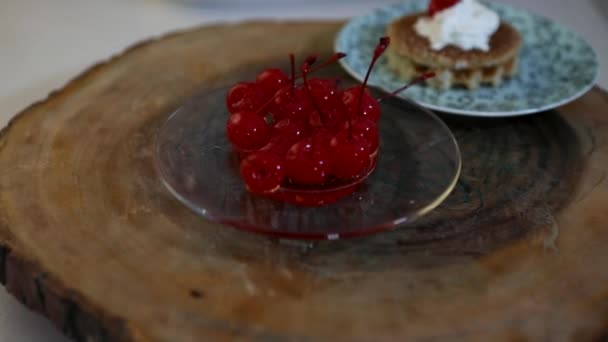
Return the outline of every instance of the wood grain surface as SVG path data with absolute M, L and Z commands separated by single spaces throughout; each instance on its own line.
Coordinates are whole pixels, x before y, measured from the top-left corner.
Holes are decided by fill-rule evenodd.
M 364 239 L 322 243 L 307 249 L 206 222 L 181 205 L 164 189 L 155 172 L 152 151 L 156 131 L 169 114 L 198 89 L 254 75 L 260 65 L 278 64 L 291 50 L 301 56 L 313 51 L 330 53 L 334 34 L 341 23 L 293 23 L 254 22 L 235 25 L 208 26 L 143 43 L 90 70 L 44 100 L 19 113 L 0 137 L 0 279 L 22 303 L 50 318 L 64 332 L 78 341 L 193 341 L 237 339 L 258 340 L 552 340 L 598 340 L 608 337 L 608 116 L 608 94 L 596 88 L 576 102 L 552 112 L 512 119 L 464 119 L 442 115 L 457 135 L 463 154 L 463 173 L 455 191 L 441 207 L 411 227 Z

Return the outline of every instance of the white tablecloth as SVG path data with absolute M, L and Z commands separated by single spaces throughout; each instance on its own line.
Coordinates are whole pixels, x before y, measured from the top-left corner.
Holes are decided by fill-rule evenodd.
M 59 87 L 93 63 L 115 54 L 137 41 L 170 31 L 204 23 L 223 21 L 234 21 L 251 18 L 341 18 L 361 14 L 372 8 L 398 0 L 352 0 L 348 1 L 328 0 L 173 0 L 2 0 L 0 7 L 0 126 L 4 125 L 17 112 L 32 102 L 45 97 L 50 91 Z M 503 0 L 508 3 L 548 16 L 577 31 L 595 47 L 603 64 L 599 85 L 608 89 L 608 41 L 605 37 L 608 32 L 608 0 L 581 0 L 577 1 L 561 0 Z M 22 307 L 1 288 L 0 293 L 0 341 L 22 342 L 26 341 L 67 342 L 65 338 L 46 320 Z

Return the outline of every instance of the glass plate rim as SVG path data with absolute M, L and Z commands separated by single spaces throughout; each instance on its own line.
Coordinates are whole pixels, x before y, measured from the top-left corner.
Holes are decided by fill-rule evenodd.
M 197 207 L 184 197 L 166 180 L 166 176 L 161 167 L 161 163 L 159 159 L 161 146 L 159 137 L 164 129 L 174 117 L 180 114 L 181 110 L 198 97 L 210 92 L 222 90 L 227 90 L 230 85 L 224 84 L 210 88 L 202 87 L 196 91 L 177 108 L 169 114 L 159 127 L 154 141 L 153 158 L 154 168 L 158 177 L 163 185 L 175 199 L 192 211 L 206 220 L 235 229 L 246 232 L 259 234 L 282 239 L 289 239 L 307 241 L 335 240 L 370 236 L 379 233 L 401 228 L 407 223 L 413 222 L 435 209 L 452 193 L 460 177 L 462 169 L 462 157 L 460 147 L 457 140 L 449 126 L 436 114 L 412 100 L 404 98 L 392 98 L 398 102 L 405 102 L 419 110 L 432 119 L 449 135 L 445 137 L 451 141 L 455 150 L 456 170 L 450 182 L 443 192 L 414 214 L 404 219 L 403 217 L 374 225 L 367 229 L 342 233 L 319 233 L 282 231 L 262 228 L 252 224 L 245 224 L 232 220 L 219 218 L 207 211 Z

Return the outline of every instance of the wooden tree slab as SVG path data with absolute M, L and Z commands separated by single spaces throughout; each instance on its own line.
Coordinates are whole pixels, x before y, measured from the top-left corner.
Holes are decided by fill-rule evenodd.
M 593 340 L 608 336 L 608 181 L 608 94 L 595 89 L 577 101 L 554 112 L 523 118 L 490 120 L 445 118 L 457 134 L 463 153 L 463 174 L 455 191 L 443 205 L 415 226 L 366 239 L 322 243 L 308 250 L 203 221 L 177 202 L 163 187 L 154 170 L 152 148 L 157 128 L 178 105 L 200 88 L 251 76 L 259 65 L 278 63 L 292 50 L 301 56 L 313 50 L 328 54 L 339 23 L 254 23 L 206 27 L 144 43 L 109 61 L 95 67 L 16 117 L 0 137 L 0 277 L 11 293 L 29 307 L 49 317 L 66 334 L 80 341 L 196 341 L 241 338 L 254 340 L 319 339 L 406 340 L 410 339 L 489 340 Z

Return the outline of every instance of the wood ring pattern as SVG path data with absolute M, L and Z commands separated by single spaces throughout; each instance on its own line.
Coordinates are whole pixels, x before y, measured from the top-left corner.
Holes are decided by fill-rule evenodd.
M 475 121 L 446 119 L 459 134 L 466 165 L 457 192 L 439 209 L 412 229 L 401 229 L 369 239 L 323 244 L 305 250 L 202 221 L 170 196 L 158 180 L 152 164 L 152 146 L 157 129 L 166 116 L 198 88 L 252 75 L 250 66 L 278 60 L 292 50 L 300 56 L 312 51 L 328 52 L 339 23 L 252 23 L 204 27 L 144 43 L 105 63 L 96 66 L 44 100 L 21 112 L 2 133 L 0 141 L 0 242 L 0 279 L 20 301 L 52 319 L 66 334 L 82 341 L 194 341 L 238 338 L 266 340 L 283 339 L 404 339 L 427 338 L 489 340 L 569 338 L 588 341 L 605 336 L 608 321 L 608 270 L 603 263 L 608 255 L 607 207 L 608 195 L 608 105 L 605 94 L 597 89 L 555 113 L 510 120 Z

